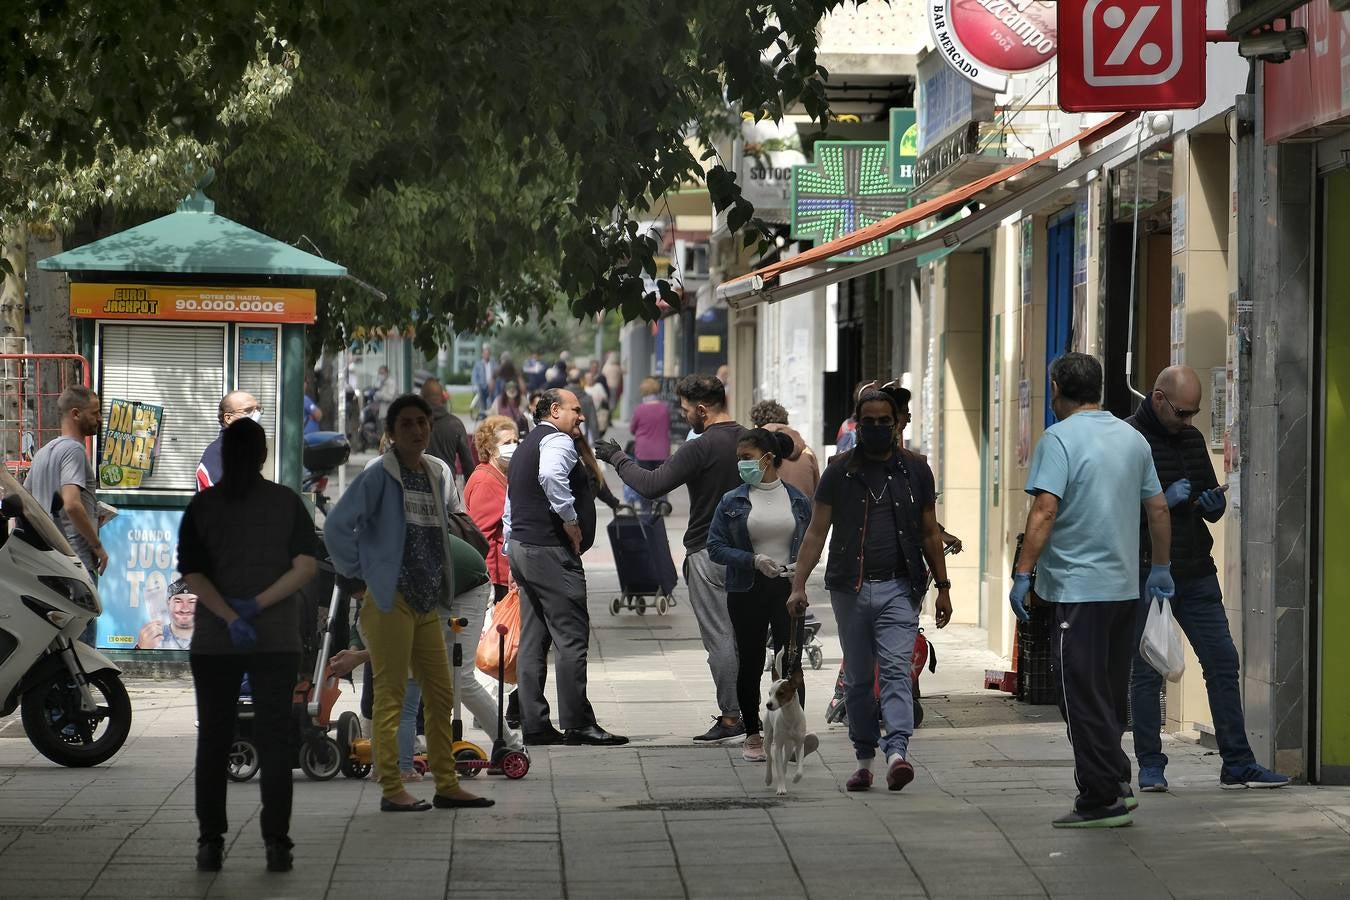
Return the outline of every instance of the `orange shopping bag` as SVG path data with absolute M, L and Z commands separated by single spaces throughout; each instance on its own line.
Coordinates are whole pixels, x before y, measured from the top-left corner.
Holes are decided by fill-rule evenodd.
M 495 604 L 489 624 L 480 637 L 475 663 L 479 671 L 510 684 L 517 683 L 516 667 L 521 627 L 519 590 L 513 586 L 506 596 Z M 500 646 L 497 625 L 507 625 L 504 660 L 499 652 Z

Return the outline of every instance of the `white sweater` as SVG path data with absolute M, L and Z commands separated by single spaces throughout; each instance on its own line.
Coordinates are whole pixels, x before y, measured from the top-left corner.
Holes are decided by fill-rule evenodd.
M 770 483 L 751 486 L 748 496 L 751 504 L 748 527 L 753 552 L 757 555 L 763 554 L 781 565 L 788 564 L 796 522 L 792 513 L 790 497 L 781 479 Z

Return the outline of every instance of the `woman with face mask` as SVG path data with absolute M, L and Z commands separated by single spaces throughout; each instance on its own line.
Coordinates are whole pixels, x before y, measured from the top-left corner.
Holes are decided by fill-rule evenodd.
M 510 579 L 509 564 L 502 551 L 503 537 L 503 514 L 507 493 L 507 473 L 511 457 L 518 445 L 519 433 L 516 425 L 506 416 L 490 416 L 480 424 L 474 434 L 475 449 L 481 462 L 468 478 L 464 490 L 465 509 L 488 541 L 487 565 L 494 592 L 494 602 L 505 596 L 508 591 Z
M 791 586 L 790 575 L 812 514 L 811 501 L 800 491 L 779 478 L 779 466 L 793 451 L 793 441 L 785 434 L 757 428 L 744 433 L 737 443 L 738 471 L 743 484 L 724 495 L 712 517 L 707 546 L 711 561 L 726 567 L 727 602 L 738 653 L 737 695 L 746 733 L 742 756 L 749 761 L 766 760 L 760 720 L 760 691 L 765 631 L 771 627 L 774 653 L 788 644 L 791 634 L 786 602 Z M 804 704 L 804 690 L 798 695 Z

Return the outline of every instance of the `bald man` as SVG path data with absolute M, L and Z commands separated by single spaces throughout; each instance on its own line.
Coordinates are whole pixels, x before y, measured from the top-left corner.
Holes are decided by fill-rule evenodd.
M 199 492 L 215 484 L 222 475 L 221 446 L 224 429 L 230 424 L 240 418 L 250 418 L 257 422 L 261 420 L 261 407 L 256 397 L 246 391 L 238 390 L 226 394 L 218 404 L 218 421 L 221 429 L 216 438 L 205 448 L 196 471 L 196 487 Z
M 1226 510 L 1225 488 L 1219 487 L 1205 436 L 1191 423 L 1200 412 L 1203 385 L 1194 370 L 1186 366 L 1173 366 L 1161 371 L 1149 396 L 1142 401 L 1135 415 L 1127 419 L 1148 441 L 1171 516 L 1171 569 L 1175 584 L 1172 612 L 1195 651 L 1202 667 L 1221 757 L 1220 786 L 1225 789 L 1270 788 L 1286 786 L 1290 779 L 1258 764 L 1247 740 L 1239 683 L 1239 657 L 1231 636 L 1212 554 L 1213 541 L 1207 523 L 1217 522 Z M 1131 686 L 1134 744 L 1139 769 L 1138 780 L 1141 791 L 1168 791 L 1160 734 L 1162 676 L 1141 658 L 1137 650 L 1147 616 L 1141 607 L 1137 622 Z M 1149 571 L 1148 543 L 1142 542 L 1141 576 Z

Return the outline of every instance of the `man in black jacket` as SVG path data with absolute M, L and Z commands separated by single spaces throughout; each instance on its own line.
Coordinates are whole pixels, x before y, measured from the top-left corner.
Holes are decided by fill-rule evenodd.
M 472 473 L 476 464 L 464 424 L 458 417 L 447 409 L 445 391 L 437 378 L 429 378 L 423 383 L 420 394 L 432 408 L 432 433 L 426 453 L 448 464 L 453 471 L 458 460 L 462 475 L 466 480 Z
M 1197 374 L 1188 366 L 1171 366 L 1160 373 L 1150 394 L 1128 420 L 1150 442 L 1155 468 L 1171 513 L 1171 570 L 1175 583 L 1173 614 L 1196 653 L 1202 668 L 1222 761 L 1219 784 L 1225 789 L 1283 787 L 1290 779 L 1258 764 L 1247 740 L 1239 683 L 1239 657 L 1230 633 L 1212 553 L 1213 540 L 1206 523 L 1219 521 L 1226 509 L 1225 488 L 1218 485 L 1206 439 L 1191 423 L 1200 410 L 1202 387 Z M 1161 747 L 1160 696 L 1163 678 L 1135 651 L 1131 688 L 1134 742 L 1141 791 L 1168 791 L 1165 769 L 1168 760 Z M 1147 614 L 1141 608 L 1136 630 L 1141 637 Z M 1149 569 L 1150 559 L 1141 559 L 1141 580 Z M 1149 543 L 1141 540 L 1141 551 L 1147 556 Z
M 873 783 L 872 766 L 879 747 L 885 755 L 887 789 L 898 792 L 915 777 L 906 755 L 914 724 L 910 663 L 917 635 L 921 601 L 928 570 L 933 572 L 938 593 L 935 605 L 936 625 L 944 629 L 953 614 L 940 530 L 935 517 L 935 483 L 930 467 L 921 459 L 900 452 L 898 445 L 903 422 L 898 404 L 892 395 L 870 387 L 861 393 L 854 408 L 859 444 L 831 462 L 822 476 L 814 500 L 812 520 L 801 543 L 788 604 L 790 614 L 799 615 L 807 608 L 806 584 L 831 535 L 825 577 L 844 655 L 849 734 L 858 764 L 846 783 L 847 791 L 867 791 Z M 873 697 L 874 673 L 879 671 L 881 713 L 887 733 L 881 736 Z
M 688 527 L 683 538 L 686 550 L 684 575 L 713 678 L 720 712 L 707 732 L 695 737 L 694 741 L 717 742 L 744 736 L 736 690 L 738 659 L 724 585 L 725 569 L 711 562 L 706 547 L 709 526 L 718 503 L 727 492 L 741 484 L 737 466 L 736 444 L 745 430 L 727 411 L 725 385 L 717 378 L 704 375 L 688 375 L 676 385 L 684 417 L 699 439 L 685 442 L 671 458 L 652 471 L 644 469 L 626 455 L 613 440 L 600 441 L 595 447 L 596 457 L 613 465 L 623 482 L 647 499 L 659 498 L 682 485 L 688 486 L 690 505 Z

